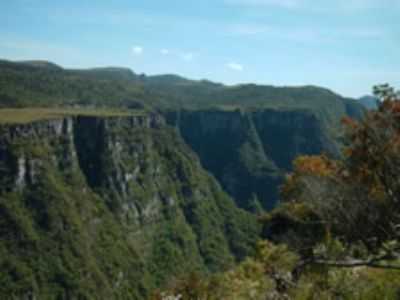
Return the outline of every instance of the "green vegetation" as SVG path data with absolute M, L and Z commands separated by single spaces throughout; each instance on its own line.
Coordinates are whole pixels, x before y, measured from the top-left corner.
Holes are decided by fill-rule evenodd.
M 39 299 L 94 299 L 145 299 L 152 289 L 163 286 L 172 278 L 177 278 L 192 272 L 206 274 L 231 268 L 236 261 L 251 254 L 260 229 L 251 215 L 237 208 L 216 182 L 203 170 L 194 154 L 170 128 L 154 128 L 144 122 L 123 116 L 108 118 L 81 115 L 66 122 L 49 122 L 45 120 L 0 128 L 0 179 L 7 179 L 0 187 L 0 299 L 35 297 Z M 62 125 L 62 130 L 55 129 Z
M 325 156 L 301 156 L 294 161 L 294 172 L 287 178 L 282 190 L 283 205 L 259 218 L 263 227 L 263 235 L 266 240 L 259 243 L 256 254 L 229 271 L 204 278 L 194 274 L 172 282 L 168 288 L 154 293 L 151 299 L 289 299 L 398 299 L 400 291 L 400 249 L 398 229 L 400 212 L 398 204 L 399 188 L 398 176 L 399 172 L 399 124 L 400 100 L 391 88 L 385 85 L 376 88 L 377 95 L 384 99 L 378 111 L 370 112 L 360 123 L 350 119 L 345 120 L 349 142 L 342 160 L 333 160 Z
M 252 112 L 244 111 L 223 111 L 215 109 L 213 110 L 191 111 L 184 110 L 167 114 L 167 121 L 177 127 L 180 133 L 185 140 L 199 156 L 203 166 L 217 178 L 223 187 L 236 201 L 239 206 L 251 211 L 252 199 L 256 196 L 258 200 L 265 209 L 271 209 L 276 205 L 278 198 L 278 186 L 282 181 L 285 173 L 291 170 L 291 162 L 299 154 L 318 154 L 324 152 L 333 157 L 339 157 L 338 145 L 330 138 L 322 122 L 310 111 L 262 110 Z
M 0 204 L 0 298 L 75 299 L 175 299 L 266 299 L 396 299 L 400 292 L 398 225 L 399 219 L 398 201 L 399 101 L 389 87 L 383 85 L 375 91 L 386 100 L 376 112 L 369 112 L 361 122 L 346 119 L 347 128 L 346 151 L 339 155 L 342 131 L 339 127 L 341 117 L 361 118 L 365 111 L 353 101 L 317 87 L 279 88 L 267 86 L 245 85 L 230 87 L 205 81 L 193 81 L 171 75 L 146 77 L 121 68 L 105 68 L 86 70 L 67 70 L 50 63 L 39 61 L 16 63 L 1 61 L 0 67 Z M 151 111 L 159 111 L 175 129 L 160 125 Z M 213 174 L 238 205 L 255 214 L 239 209 L 203 166 Z M 280 207 L 265 213 L 276 205 L 278 184 L 283 183 Z M 284 174 L 292 169 L 291 162 L 299 154 L 293 165 L 293 174 L 285 178 Z M 261 230 L 263 240 L 255 247 Z M 199 155 L 200 162 L 190 147 Z
M 226 86 L 204 80 L 200 81 L 195 81 L 172 75 L 153 76 L 137 75 L 128 69 L 120 68 L 100 68 L 84 70 L 66 70 L 47 62 L 27 62 L 17 63 L 6 61 L 0 61 L 0 106 L 6 107 L 59 106 L 97 106 L 139 108 L 148 107 L 165 110 L 189 109 L 193 110 L 216 108 L 223 110 L 242 109 L 248 110 L 271 109 L 298 110 L 311 110 L 322 120 L 328 124 L 337 126 L 341 117 L 347 114 L 359 118 L 363 112 L 362 106 L 357 104 L 355 100 L 344 98 L 326 89 L 310 86 L 292 88 L 288 87 L 275 87 L 250 84 L 234 86 Z
M 177 299 L 194 300 L 198 299 L 221 300 L 245 300 L 286 299 L 303 300 L 316 299 L 398 299 L 400 287 L 400 275 L 399 271 L 373 269 L 368 267 L 348 268 L 333 268 L 325 266 L 309 266 L 298 273 L 298 266 L 303 263 L 298 254 L 290 250 L 284 245 L 275 245 L 269 242 L 263 242 L 258 245 L 257 252 L 255 256 L 246 260 L 233 269 L 227 272 L 213 275 L 207 278 L 203 278 L 195 273 L 171 282 L 168 289 L 154 292 L 150 299 L 154 300 Z
M 125 79 L 118 76 L 113 76 L 120 71 L 109 70 L 105 71 L 99 70 L 68 70 L 29 63 L 14 63 L 6 61 L 0 61 L 0 106 L 8 108 L 11 107 L 47 107 L 70 106 L 81 106 L 98 107 L 105 106 L 118 107 L 143 108 L 144 102 L 148 105 L 152 99 L 156 100 L 156 97 L 147 95 L 142 84 L 136 80 L 136 76 L 132 73 L 132 78 Z
M 340 122 L 342 117 L 348 116 L 359 119 L 365 111 L 355 100 L 344 98 L 326 89 L 311 86 L 297 87 L 276 87 L 251 84 L 232 86 L 227 86 L 204 80 L 196 81 L 173 75 L 148 76 L 135 74 L 128 69 L 111 67 L 82 70 L 68 70 L 44 61 L 12 62 L 0 61 L 0 107 L 52 107 L 56 109 L 78 111 L 83 110 L 100 114 L 99 109 L 108 114 L 110 110 L 117 114 L 127 109 L 156 111 L 165 116 L 169 124 L 178 128 L 184 139 L 200 157 L 202 165 L 217 178 L 223 187 L 235 200 L 240 207 L 251 210 L 253 194 L 257 197 L 263 208 L 270 209 L 274 207 L 278 199 L 278 187 L 285 173 L 291 170 L 291 161 L 298 155 L 310 155 L 324 152 L 333 157 L 339 156 L 342 137 Z M 0 121 L 12 122 L 22 120 L 30 121 L 45 117 L 50 118 L 57 112 L 43 113 L 38 111 L 36 116 L 23 116 L 12 113 L 0 114 Z
M 39 108 L 10 108 L 8 109 L 4 108 L 0 110 L 0 124 L 25 124 L 37 121 L 44 120 L 58 119 L 62 117 L 73 116 L 82 116 L 105 117 L 124 117 L 130 116 L 145 115 L 145 111 L 135 110 L 131 110 L 127 111 L 112 109 L 71 109 Z

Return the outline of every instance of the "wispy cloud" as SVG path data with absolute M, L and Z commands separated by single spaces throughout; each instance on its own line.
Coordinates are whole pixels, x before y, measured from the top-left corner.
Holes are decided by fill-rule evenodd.
M 143 54 L 144 50 L 141 46 L 133 46 L 131 50 L 132 54 L 138 56 Z
M 182 52 L 181 57 L 184 61 L 189 62 L 194 60 L 194 54 L 189 52 L 190 53 L 183 53 Z
M 160 52 L 162 55 L 169 55 L 170 53 L 171 52 L 167 49 L 161 49 Z
M 242 66 L 241 64 L 234 62 L 229 62 L 231 63 L 227 63 L 226 66 L 228 68 L 235 71 L 239 71 L 240 72 L 244 70 L 243 64 Z
M 159 53 L 164 56 L 169 56 L 173 58 L 177 58 L 186 62 L 189 62 L 194 61 L 197 55 L 193 52 L 179 50 L 175 49 L 170 49 L 164 48 L 160 50 Z
M 375 40 L 383 38 L 388 34 L 381 29 L 364 27 L 352 27 L 332 28 L 328 27 L 324 28 L 302 27 L 293 28 L 291 27 L 276 26 L 260 24 L 237 24 L 231 26 L 227 29 L 228 34 L 240 36 L 255 37 L 259 36 L 263 37 L 267 36 L 271 38 L 295 41 L 305 41 L 332 42 L 346 39 L 367 40 Z

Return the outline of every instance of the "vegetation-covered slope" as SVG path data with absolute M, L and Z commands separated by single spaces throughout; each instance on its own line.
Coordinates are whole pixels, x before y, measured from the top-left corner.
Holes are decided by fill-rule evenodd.
M 324 152 L 334 157 L 339 156 L 339 150 L 334 138 L 330 137 L 323 123 L 312 112 L 305 110 L 284 110 L 260 109 L 256 111 L 230 111 L 214 109 L 214 110 L 181 111 L 167 114 L 167 119 L 171 124 L 175 125 L 184 139 L 194 150 L 199 156 L 203 166 L 217 178 L 224 188 L 236 201 L 239 206 L 255 212 L 260 206 L 268 210 L 274 207 L 278 199 L 278 187 L 281 183 L 284 176 L 291 168 L 291 162 L 298 154 L 319 154 Z
M 0 64 L 0 103 L 3 107 L 18 106 L 88 105 L 117 106 L 143 105 L 159 109 L 193 109 L 218 108 L 231 110 L 236 108 L 251 109 L 265 108 L 278 109 L 307 109 L 312 111 L 329 124 L 337 122 L 345 114 L 358 117 L 363 113 L 362 106 L 354 100 L 344 98 L 326 89 L 312 86 L 296 87 L 276 87 L 251 84 L 232 86 L 227 86 L 211 82 L 206 80 L 196 81 L 173 75 L 148 76 L 135 74 L 128 69 L 120 68 L 98 68 L 83 70 L 73 70 L 63 69 L 51 63 L 41 62 L 11 62 L 2 60 Z
M 154 115 L 122 116 L 110 115 L 94 116 L 90 115 L 70 115 L 19 124 L 0 124 L 0 295 L 2 299 L 22 298 L 60 299 L 144 299 L 149 291 L 178 276 L 195 271 L 203 273 L 225 269 L 251 252 L 258 230 L 254 218 L 235 207 L 233 202 L 201 167 L 196 157 L 174 132 L 164 126 L 162 119 Z
M 155 293 L 153 299 L 163 299 L 162 295 L 187 299 L 236 300 L 295 299 L 399 299 L 400 291 L 400 209 L 399 205 L 400 189 L 399 176 L 400 168 L 400 99 L 387 84 L 376 88 L 377 94 L 384 100 L 377 111 L 370 111 L 360 123 L 350 119 L 345 120 L 348 144 L 341 159 L 333 160 L 323 155 L 313 156 L 301 156 L 294 161 L 294 172 L 286 178 L 282 191 L 283 204 L 260 218 L 264 226 L 263 235 L 266 240 L 260 243 L 256 254 L 230 271 L 206 278 L 190 276 L 172 284 L 161 293 Z
M 273 208 L 277 200 L 278 187 L 285 172 L 291 169 L 291 161 L 299 154 L 317 154 L 324 152 L 333 156 L 339 154 L 337 142 L 341 139 L 340 120 L 345 116 L 360 118 L 364 111 L 361 105 L 353 100 L 344 98 L 326 89 L 311 86 L 291 88 L 254 85 L 227 86 L 207 81 L 195 81 L 174 75 L 147 76 L 134 74 L 130 69 L 116 68 L 100 68 L 84 70 L 66 70 L 53 64 L 44 62 L 27 62 L 17 63 L 2 61 L 0 65 L 0 106 L 68 106 L 89 107 L 93 110 L 101 107 L 109 109 L 137 108 L 161 111 L 172 125 L 176 126 L 184 139 L 200 157 L 202 165 L 214 175 L 240 206 L 252 211 L 257 210 L 262 206 L 268 209 Z
M 148 97 L 142 85 L 136 81 L 136 76 L 131 72 L 131 76 L 122 76 L 120 70 L 108 69 L 78 70 L 67 70 L 60 68 L 55 68 L 50 64 L 43 64 L 39 65 L 30 63 L 16 63 L 5 61 L 0 61 L 0 105 L 3 107 L 26 107 L 39 106 L 43 107 L 52 106 L 70 106 L 74 105 L 87 106 L 134 106 L 141 105 L 145 99 L 147 104 L 151 104 L 150 99 L 156 99 L 156 96 Z

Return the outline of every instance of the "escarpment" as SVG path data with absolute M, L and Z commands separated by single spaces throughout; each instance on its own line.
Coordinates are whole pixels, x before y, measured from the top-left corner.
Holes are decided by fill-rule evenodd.
M 0 298 L 73 299 L 99 298 L 106 299 L 143 299 L 152 289 L 162 286 L 167 280 L 193 272 L 206 272 L 222 270 L 232 265 L 234 261 L 248 255 L 258 233 L 258 227 L 253 217 L 236 207 L 233 201 L 201 166 L 196 156 L 174 131 L 165 124 L 162 118 L 154 114 L 145 114 L 138 116 L 107 116 L 71 115 L 20 124 L 0 124 L 0 269 Z
M 324 123 L 312 112 L 308 110 L 288 110 L 260 109 L 252 111 L 232 110 L 234 111 L 215 109 L 217 110 L 183 110 L 165 113 L 168 123 L 176 127 L 184 139 L 199 156 L 202 165 L 216 177 L 224 188 L 237 202 L 239 206 L 251 211 L 260 203 L 266 210 L 274 207 L 278 198 L 278 189 L 285 174 L 291 170 L 291 162 L 297 155 L 307 155 L 325 153 L 332 156 L 337 156 L 339 152 L 338 146 L 330 135 Z

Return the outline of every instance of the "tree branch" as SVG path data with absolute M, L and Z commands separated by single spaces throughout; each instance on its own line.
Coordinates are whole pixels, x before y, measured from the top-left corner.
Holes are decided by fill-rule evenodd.
M 318 259 L 312 258 L 314 259 L 305 260 L 299 263 L 295 269 L 297 273 L 306 266 L 309 265 L 319 265 L 338 268 L 344 268 L 365 267 L 381 269 L 400 270 L 400 265 L 388 264 L 383 264 L 382 261 L 389 260 L 393 259 L 393 255 L 389 254 L 386 254 L 379 257 L 375 257 L 368 260 L 348 259 L 350 260 L 334 260 Z
M 364 266 L 365 267 L 383 269 L 400 270 L 400 265 L 382 264 L 377 262 L 365 260 L 353 260 L 341 261 L 319 260 L 314 260 L 310 262 L 310 264 L 321 265 L 332 267 L 341 268 L 351 268 Z

